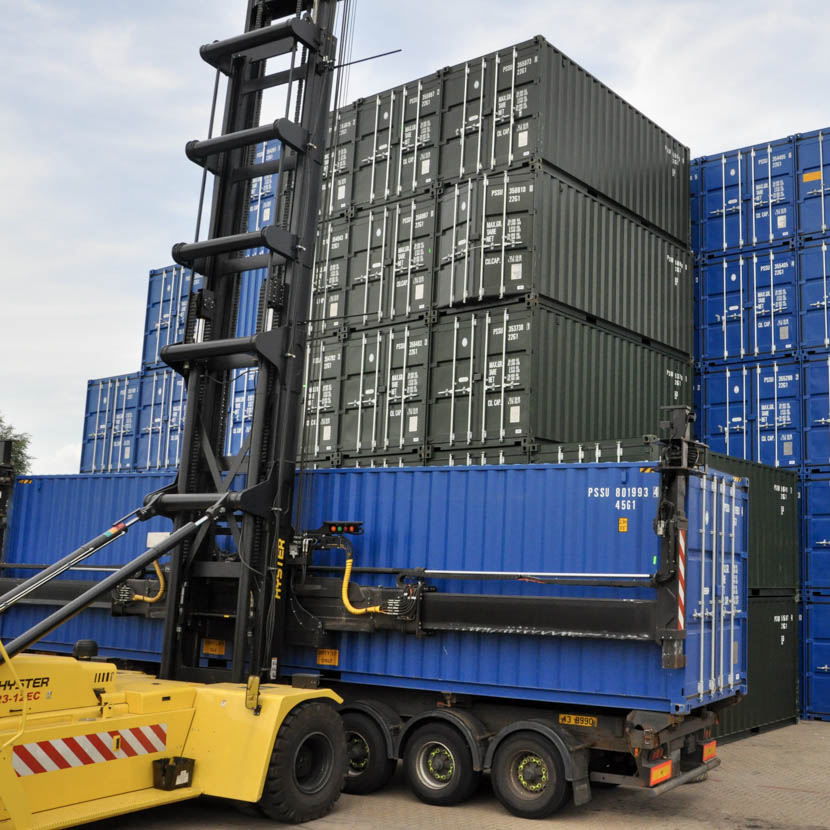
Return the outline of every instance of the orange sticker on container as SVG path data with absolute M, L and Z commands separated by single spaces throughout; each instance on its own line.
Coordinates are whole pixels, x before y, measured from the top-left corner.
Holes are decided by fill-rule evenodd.
M 807 182 L 818 181 L 822 179 L 822 170 L 817 170 L 802 174 L 804 175 L 802 177 L 803 182 Z
M 204 654 L 209 655 L 224 656 L 226 653 L 226 641 L 217 639 L 205 638 L 202 642 L 202 649 Z
M 717 746 L 717 741 L 713 740 L 703 745 L 702 760 L 706 762 L 712 759 L 716 756 Z
M 335 666 L 339 665 L 339 650 L 335 649 L 317 649 L 317 663 L 320 665 Z
M 618 517 L 618 532 L 623 533 L 628 532 L 628 517 Z

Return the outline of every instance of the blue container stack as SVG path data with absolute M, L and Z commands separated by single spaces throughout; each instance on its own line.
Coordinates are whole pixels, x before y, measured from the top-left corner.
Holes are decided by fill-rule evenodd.
M 802 708 L 805 717 L 830 719 L 830 310 L 830 257 L 828 253 L 830 209 L 830 128 L 697 159 L 691 163 L 692 243 L 695 254 L 696 376 L 695 388 L 699 437 L 718 452 L 799 471 L 801 481 L 802 535 L 801 581 L 803 648 Z
M 177 469 L 181 453 L 180 440 L 186 401 L 186 391 L 183 378 L 168 367 L 161 358 L 162 347 L 184 340 L 190 295 L 201 287 L 203 277 L 177 264 L 150 270 L 140 372 L 114 377 L 90 380 L 88 384 L 80 473 L 154 472 Z M 257 370 L 236 371 L 229 406 L 229 421 L 232 425 L 225 451 L 229 455 L 240 449 L 250 427 Z M 241 273 L 241 293 L 237 324 L 237 337 L 253 334 L 256 329 L 261 289 L 265 276 L 265 268 Z M 252 181 L 247 230 L 252 231 L 273 223 L 276 206 L 276 173 Z M 257 163 L 278 159 L 279 141 L 270 141 L 257 147 Z M 263 249 L 249 253 L 263 253 Z

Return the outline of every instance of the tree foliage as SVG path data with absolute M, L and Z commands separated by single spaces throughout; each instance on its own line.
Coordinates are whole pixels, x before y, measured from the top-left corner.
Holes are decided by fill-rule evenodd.
M 12 440 L 14 444 L 12 452 L 12 465 L 15 475 L 20 475 L 29 473 L 31 469 L 32 458 L 29 452 L 31 437 L 28 433 L 25 433 L 16 431 L 13 425 L 7 422 L 2 413 L 0 411 L 0 441 L 5 440 Z

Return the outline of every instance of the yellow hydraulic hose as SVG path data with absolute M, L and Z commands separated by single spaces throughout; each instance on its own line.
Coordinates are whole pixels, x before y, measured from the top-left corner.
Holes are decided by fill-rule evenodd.
M 341 596 L 344 606 L 348 612 L 354 615 L 362 615 L 368 613 L 383 613 L 379 605 L 362 608 L 357 608 L 352 605 L 349 599 L 348 594 L 351 573 L 353 565 L 353 558 L 350 553 L 347 558 L 342 587 L 342 591 Z
M 8 747 L 18 740 L 21 735 L 25 732 L 29 709 L 25 691 L 15 668 L 1 640 L 0 641 L 0 653 L 5 665 L 7 665 L 13 681 L 22 694 L 22 705 L 20 725 L 16 733 L 12 736 L 0 746 L 0 751 L 4 751 Z
M 165 590 L 165 581 L 163 573 L 157 561 L 153 561 L 153 565 L 159 581 L 159 589 L 156 595 L 152 597 L 136 594 L 132 597 L 133 601 L 144 602 L 152 604 L 158 602 L 164 594 Z

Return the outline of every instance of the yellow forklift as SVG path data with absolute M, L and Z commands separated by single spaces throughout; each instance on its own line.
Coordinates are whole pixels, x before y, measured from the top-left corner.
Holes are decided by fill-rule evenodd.
M 317 688 L 313 677 L 295 676 L 292 686 L 277 684 L 288 608 L 283 572 L 294 541 L 292 510 L 316 224 L 329 108 L 337 60 L 336 26 L 349 33 L 351 3 L 328 0 L 249 0 L 244 34 L 202 46 L 201 57 L 217 71 L 208 138 L 187 143 L 186 155 L 204 169 L 195 241 L 173 246 L 174 260 L 204 277 L 201 288 L 191 295 L 185 341 L 165 347 L 162 357 L 188 384 L 181 461 L 176 481 L 96 538 L 0 597 L 0 614 L 124 534 L 136 523 L 161 514 L 172 519 L 174 530 L 168 537 L 0 649 L 0 829 L 61 828 L 208 794 L 249 803 L 269 818 L 296 823 L 323 816 L 339 797 L 346 768 L 346 744 L 335 693 Z M 151 566 L 159 576 L 159 593 L 138 599 L 166 602 L 163 657 L 158 677 L 121 669 L 97 659 L 93 641 L 79 641 L 71 658 L 25 652 L 56 627 Z M 240 372 L 257 372 L 252 427 L 238 454 L 224 455 L 232 383 Z M 241 272 L 267 268 L 255 335 L 236 336 Z M 255 230 L 246 228 L 253 183 L 275 173 L 279 187 L 275 225 Z M 282 93 L 285 116 L 261 125 L 262 95 L 266 89 Z M 214 179 L 209 234 L 199 241 L 207 173 Z M 221 134 L 212 136 L 220 77 L 228 79 Z M 277 141 L 280 153 L 269 161 L 255 153 L 258 144 Z M 164 576 L 156 560 L 167 553 L 172 558 Z

